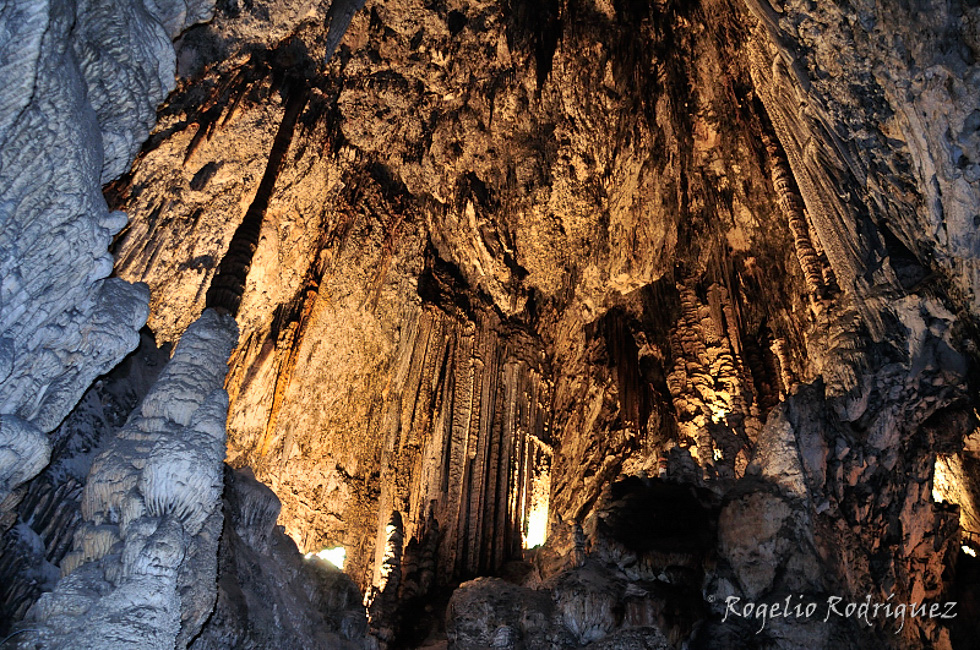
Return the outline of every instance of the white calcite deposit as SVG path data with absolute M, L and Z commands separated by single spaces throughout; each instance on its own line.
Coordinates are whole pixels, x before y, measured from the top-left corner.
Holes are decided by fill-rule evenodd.
M 85 521 L 76 535 L 74 549 L 61 565 L 68 574 L 53 593 L 45 594 L 28 614 L 31 630 L 24 635 L 28 648 L 161 648 L 186 647 L 210 613 L 214 603 L 218 540 L 222 525 L 221 502 L 227 397 L 222 385 L 229 355 L 237 340 L 237 327 L 231 317 L 208 309 L 184 334 L 169 365 L 127 423 L 96 458 L 83 495 L 82 512 Z
M 15 416 L 43 433 L 53 431 L 96 377 L 106 372 L 138 344 L 138 331 L 147 319 L 149 294 L 146 288 L 109 277 L 114 265 L 107 246 L 128 221 L 123 213 L 110 212 L 100 191 L 103 184 L 126 171 L 155 120 L 156 107 L 174 86 L 175 56 L 171 39 L 190 24 L 209 16 L 213 6 L 210 2 L 139 2 L 107 0 L 59 3 L 30 0 L 12 0 L 0 8 L 4 36 L 0 44 L 0 236 L 0 415 Z M 16 450 L 4 439 L 0 465 L 48 455 L 46 449 L 26 453 L 25 442 L 44 446 L 43 436 L 25 436 Z M 32 477 L 27 468 L 41 469 L 36 462 L 23 464 L 15 473 L 21 480 Z

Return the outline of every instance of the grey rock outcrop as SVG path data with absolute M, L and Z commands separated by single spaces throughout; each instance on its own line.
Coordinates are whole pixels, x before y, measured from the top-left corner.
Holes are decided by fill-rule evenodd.
M 108 374 L 96 381 L 61 425 L 47 437 L 52 445 L 51 461 L 40 474 L 15 491 L 11 498 L 18 503 L 8 516 L 18 522 L 3 535 L 0 545 L 0 622 L 0 634 L 7 634 L 8 626 L 22 619 L 27 610 L 43 592 L 51 591 L 61 574 L 58 567 L 71 548 L 74 535 L 82 520 L 80 504 L 84 485 L 93 461 L 106 441 L 112 438 L 142 401 L 169 360 L 169 351 L 156 348 L 149 331 L 143 330 L 139 348 Z
M 294 543 L 276 524 L 281 505 L 273 492 L 254 478 L 248 470 L 235 471 L 226 467 L 224 505 L 226 517 L 219 554 L 218 595 L 214 611 L 199 635 L 189 647 L 193 650 L 272 650 L 308 648 L 351 650 L 364 647 L 367 623 L 360 593 L 350 578 L 328 563 L 315 557 L 303 558 Z
M 447 636 L 452 647 L 462 650 L 474 650 L 487 647 L 541 649 L 552 647 L 554 636 L 553 624 L 554 606 L 548 591 L 537 591 L 510 584 L 496 578 L 479 578 L 463 584 L 453 595 L 447 613 Z
M 38 473 L 49 462 L 50 448 L 46 437 L 36 426 L 14 415 L 0 415 L 0 503 L 6 498 L 12 489 Z
M 149 294 L 146 288 L 109 277 L 114 263 L 106 248 L 128 220 L 122 212 L 110 212 L 100 191 L 102 184 L 125 172 L 155 120 L 156 107 L 173 87 L 176 61 L 171 39 L 189 24 L 210 16 L 210 2 L 141 2 L 101 0 L 62 3 L 13 0 L 0 9 L 5 36 L 0 47 L 0 203 L 0 410 L 8 432 L 18 428 L 16 445 L 1 433 L 4 490 L 37 473 L 48 453 L 43 435 L 56 427 L 96 377 L 106 372 L 138 344 L 138 331 L 147 318 Z M 13 473 L 6 468 L 15 461 L 20 466 Z
M 664 610 L 662 593 L 652 593 L 664 587 L 665 583 L 655 586 L 653 580 L 630 581 L 619 567 L 592 559 L 582 566 L 566 570 L 537 588 L 515 585 L 496 578 L 480 578 L 464 583 L 453 593 L 447 612 L 446 628 L 449 647 L 461 650 L 474 650 L 486 648 L 534 649 L 573 648 L 605 648 L 614 649 L 669 648 L 682 637 L 665 634 L 664 629 L 676 621 L 676 614 Z M 672 604 L 675 610 L 682 610 L 687 599 L 682 597 Z
M 218 541 L 221 530 L 222 463 L 224 455 L 227 395 L 222 387 L 229 354 L 237 339 L 237 328 L 232 318 L 209 309 L 185 332 L 171 360 L 142 404 L 95 460 L 82 497 L 83 522 L 75 537 L 74 549 L 60 565 L 65 576 L 53 593 L 45 594 L 27 614 L 30 630 L 19 639 L 23 647 L 48 648 L 183 648 L 197 633 L 213 607 Z

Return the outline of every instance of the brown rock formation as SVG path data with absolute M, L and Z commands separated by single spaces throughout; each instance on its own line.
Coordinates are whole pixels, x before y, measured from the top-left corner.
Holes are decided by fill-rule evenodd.
M 224 385 L 229 395 L 227 462 L 251 469 L 283 504 L 277 520 L 302 553 L 342 545 L 348 574 L 367 595 L 372 644 L 395 647 L 440 641 L 457 647 L 949 647 L 962 633 L 942 619 L 757 621 L 726 616 L 726 598 L 769 603 L 793 596 L 851 601 L 950 601 L 969 577 L 958 526 L 980 533 L 975 435 L 978 294 L 976 215 L 980 213 L 976 26 L 980 16 L 969 6 L 787 1 L 606 2 L 604 0 L 422 3 L 416 0 L 296 6 L 276 0 L 226 1 L 211 24 L 180 37 L 178 86 L 127 176 L 105 190 L 112 206 L 131 216 L 114 242 L 116 275 L 151 287 L 149 325 L 160 344 L 176 341 L 208 306 L 235 314 L 240 333 Z M 278 531 L 271 533 L 274 500 L 227 524 L 217 622 L 201 638 L 202 647 L 269 644 L 266 628 L 288 619 L 294 643 L 343 635 L 361 641 L 329 616 L 307 627 L 294 617 L 269 618 L 249 599 L 261 589 L 304 612 L 321 602 L 251 573 L 240 558 L 262 557 L 267 572 L 306 575 Z M 46 511 L 37 521 L 74 521 L 69 503 L 79 487 L 18 486 L 26 476 L 0 474 L 16 535 L 7 547 L 73 565 L 37 545 L 64 547 L 64 539 L 32 526 L 15 502 L 36 503 Z M 37 414 L 20 398 L 61 369 L 23 379 L 0 432 L 0 450 L 27 466 L 44 465 L 43 444 L 20 444 L 56 424 L 21 426 Z M 153 516 L 172 515 L 161 458 L 145 459 L 147 508 Z M 545 547 L 525 553 L 545 508 L 550 538 Z M 34 590 L 17 586 L 5 600 L 20 612 Z M 0 560 L 0 569 L 33 576 L 23 562 Z M 182 491 L 180 517 L 199 511 Z M 6 371 L 8 345 L 0 338 L 0 374 Z M 245 484 L 228 478 L 226 502 Z M 23 323 L 11 341 L 26 347 Z

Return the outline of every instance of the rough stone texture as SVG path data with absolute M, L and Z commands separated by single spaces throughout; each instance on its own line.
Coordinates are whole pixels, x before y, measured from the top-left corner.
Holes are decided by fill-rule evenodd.
M 60 563 L 64 577 L 54 592 L 43 595 L 26 616 L 30 630 L 17 637 L 23 647 L 155 648 L 186 647 L 209 615 L 213 606 L 218 544 L 222 518 L 220 503 L 228 394 L 221 387 L 238 331 L 232 319 L 209 310 L 185 332 L 172 358 L 136 412 L 94 461 L 84 489 L 81 507 L 83 522 L 75 535 L 74 550 Z
M 4 422 L 0 436 L 3 491 L 33 476 L 46 464 L 50 449 L 43 435 L 52 431 L 75 405 L 96 376 L 104 374 L 138 344 L 138 332 L 147 318 L 147 288 L 109 277 L 114 263 L 107 250 L 113 236 L 126 225 L 126 215 L 109 210 L 100 192 L 101 185 L 125 172 L 154 123 L 156 107 L 174 85 L 175 55 L 171 41 L 183 28 L 210 15 L 211 3 L 102 1 L 79 2 L 9 2 L 0 11 L 4 34 L 0 52 L 0 75 L 4 81 L 0 109 L 0 286 L 0 411 Z
M 501 511 L 494 505 L 511 499 L 489 556 L 511 546 L 527 507 L 509 486 L 524 484 L 523 461 L 509 458 L 523 434 L 513 429 L 511 403 L 528 422 L 540 467 L 550 466 L 555 434 L 570 431 L 555 462 L 553 510 L 559 519 L 583 516 L 625 463 L 638 470 L 672 437 L 674 398 L 658 376 L 689 353 L 692 380 L 679 380 L 684 418 L 703 455 L 722 454 L 719 472 L 731 477 L 745 468 L 739 457 L 774 392 L 754 391 L 748 368 L 753 354 L 768 385 L 772 328 L 800 354 L 801 330 L 789 314 L 802 280 L 784 216 L 776 228 L 761 226 L 778 208 L 756 141 L 765 120 L 747 98 L 733 114 L 712 108 L 747 90 L 748 72 L 715 32 L 680 33 L 692 18 L 671 8 L 635 34 L 631 13 L 590 9 L 561 24 L 553 10 L 508 12 L 490 3 L 446 10 L 407 3 L 369 7 L 358 16 L 324 74 L 313 74 L 307 64 L 327 50 L 319 13 L 297 26 L 289 39 L 273 34 L 261 48 L 253 31 L 238 56 L 229 56 L 181 84 L 131 176 L 112 187 L 116 203 L 139 215 L 119 241 L 117 271 L 126 279 L 147 281 L 155 290 L 151 324 L 160 339 L 171 339 L 203 306 L 208 286 L 239 223 L 257 202 L 268 202 L 239 310 L 243 340 L 232 361 L 230 462 L 250 465 L 284 502 L 283 524 L 304 551 L 342 543 L 360 585 L 373 581 L 388 516 L 394 508 L 406 514 L 406 544 L 420 533 L 434 499 L 445 546 L 470 547 Z M 257 10 L 240 20 L 226 15 L 181 42 L 197 51 L 258 18 Z M 681 278 L 693 322 L 671 333 L 676 297 L 673 256 L 694 256 Z M 290 74 L 309 98 L 289 138 L 277 138 L 293 89 Z M 496 559 L 461 562 L 442 551 L 444 580 L 500 564 Z M 715 94 L 691 102 L 680 93 L 689 74 L 699 79 L 725 78 L 732 87 L 698 83 Z M 737 252 L 699 234 L 720 213 Z M 275 187 L 260 188 L 270 151 L 287 148 Z M 677 51 L 661 69 L 641 72 L 639 89 L 633 84 L 636 62 Z M 722 3 L 708 9 L 726 36 L 738 8 Z M 762 307 L 749 304 L 776 280 L 787 285 Z M 691 389 L 720 366 L 725 374 L 695 399 Z M 726 426 L 709 404 L 721 394 L 733 416 Z M 712 355 L 701 361 L 686 332 L 703 338 Z M 270 3 L 277 25 L 297 23 Z M 467 358 L 469 328 L 475 328 L 473 359 Z M 725 171 L 733 166 L 746 170 L 738 182 Z M 662 292 L 650 284 L 669 271 Z M 486 484 L 474 493 L 469 477 Z
M 496 578 L 480 578 L 474 581 L 465 583 L 454 593 L 447 612 L 447 636 L 452 647 L 469 650 L 489 647 L 512 648 L 542 648 L 554 647 L 551 626 L 554 606 L 547 592 L 539 592 L 509 584 Z
M 977 287 L 975 226 L 971 221 L 977 199 L 977 179 L 971 170 L 976 153 L 970 116 L 976 104 L 974 10 L 938 2 L 899 7 L 873 3 L 850 5 L 830 3 L 816 9 L 788 2 L 779 14 L 762 2 L 758 6 L 778 56 L 771 53 L 757 70 L 763 99 L 767 103 L 794 170 L 820 235 L 838 273 L 872 284 L 898 284 L 907 288 L 924 278 L 914 268 L 918 263 L 947 277 L 968 305 Z M 833 197 L 830 191 L 846 184 L 858 193 Z M 791 106 L 788 98 L 802 102 Z
M 302 551 L 343 544 L 356 583 L 375 587 L 371 623 L 377 642 L 397 645 L 412 608 L 444 586 L 503 568 L 519 555 L 536 497 L 548 485 L 551 543 L 539 551 L 528 584 L 548 585 L 554 615 L 544 641 L 511 619 L 506 593 L 519 605 L 542 595 L 492 582 L 471 582 L 453 597 L 484 614 L 457 627 L 456 644 L 603 643 L 627 627 L 657 627 L 673 643 L 704 647 L 949 647 L 949 629 L 929 619 L 871 626 L 775 621 L 757 638 L 751 621 L 722 621 L 727 596 L 774 601 L 794 593 L 921 602 L 948 598 L 959 522 L 973 522 L 977 511 L 964 441 L 976 426 L 977 181 L 976 10 L 941 1 L 906 5 L 706 0 L 695 2 L 368 2 L 336 49 L 337 32 L 357 3 L 329 6 L 258 1 L 224 3 L 218 20 L 181 38 L 181 80 L 133 171 L 109 189 L 113 204 L 134 216 L 115 248 L 118 275 L 153 289 L 150 323 L 161 342 L 175 340 L 222 288 L 242 327 L 230 374 L 229 460 L 270 485 L 283 503 L 282 524 Z M 946 497 L 963 501 L 960 513 L 932 497 L 937 453 L 948 459 Z M 166 498 L 171 464 L 151 467 L 139 488 Z M 671 496 L 697 514 L 666 531 Z M 15 348 L 0 344 L 0 371 Z M 161 446 L 162 457 L 180 458 L 183 450 Z M 171 503 L 162 497 L 147 504 L 162 513 Z M 686 618 L 666 605 L 688 603 Z M 220 268 L 236 279 L 213 283 Z M 112 541 L 93 533 L 93 548 Z
M 5 500 L 14 488 L 35 475 L 48 464 L 50 455 L 50 448 L 47 438 L 36 426 L 13 415 L 0 416 L 0 501 Z
M 585 646 L 594 650 L 666 650 L 672 647 L 660 631 L 655 628 L 640 628 L 621 631 Z
M 616 519 L 635 509 L 644 496 L 662 495 L 663 486 L 642 484 L 633 479 L 613 485 L 614 495 L 596 507 L 604 522 L 579 560 L 542 582 L 528 575 L 522 587 L 491 577 L 463 583 L 453 594 L 446 612 L 448 644 L 453 648 L 671 648 L 690 638 L 694 623 L 703 617 L 700 576 L 709 546 L 693 552 L 696 543 L 676 553 L 663 553 L 664 538 L 658 540 L 660 548 L 630 549 L 640 537 L 617 525 Z
M 350 578 L 323 560 L 303 558 L 292 541 L 276 524 L 280 506 L 274 494 L 245 470 L 234 471 L 225 467 L 225 522 L 219 554 L 217 603 L 206 624 L 190 646 L 191 650 L 324 648 L 349 649 L 364 647 L 366 621 L 360 593 Z
M 787 564 L 796 559 L 793 555 L 806 553 L 798 546 L 799 534 L 787 529 L 793 526 L 792 517 L 794 513 L 790 506 L 781 499 L 762 492 L 753 492 L 728 504 L 722 512 L 719 524 L 720 535 L 719 546 L 720 554 L 732 565 L 746 598 L 754 602 L 773 586 L 777 574 L 785 573 Z M 812 559 L 805 568 L 809 572 L 810 583 L 793 584 L 790 588 L 813 593 L 815 584 L 819 582 L 821 567 Z
M 20 620 L 42 592 L 51 591 L 60 576 L 58 566 L 71 549 L 73 537 L 82 519 L 80 507 L 83 487 L 94 459 L 102 447 L 122 426 L 147 393 L 169 359 L 168 353 L 155 347 L 151 337 L 144 329 L 139 348 L 107 375 L 100 378 L 84 395 L 78 405 L 50 436 L 52 447 L 51 462 L 38 476 L 17 490 L 15 496 L 19 501 L 11 514 L 16 516 L 16 525 L 4 536 L 0 560 L 0 592 L 2 600 L 2 633 L 6 635 L 8 625 Z

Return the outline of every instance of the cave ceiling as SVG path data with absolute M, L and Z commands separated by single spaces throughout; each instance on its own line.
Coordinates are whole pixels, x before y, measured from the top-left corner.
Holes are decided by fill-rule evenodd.
M 788 165 L 754 83 L 744 43 L 753 36 L 753 19 L 739 4 L 714 2 L 701 5 L 477 4 L 455 7 L 409 3 L 370 4 L 354 16 L 343 40 L 324 67 L 327 34 L 320 16 L 295 17 L 278 41 L 255 30 L 239 38 L 230 15 L 183 35 L 179 51 L 185 77 L 160 111 L 160 120 L 130 173 L 109 187 L 109 199 L 132 218 L 113 246 L 120 278 L 149 283 L 153 297 L 149 326 L 160 341 L 173 341 L 203 309 L 212 280 L 245 214 L 261 213 L 252 229 L 252 257 L 237 309 L 242 332 L 227 384 L 231 395 L 229 461 L 253 468 L 283 499 L 286 528 L 307 549 L 339 543 L 356 547 L 381 500 L 407 506 L 418 486 L 400 486 L 401 495 L 380 494 L 378 476 L 438 461 L 426 447 L 440 418 L 457 417 L 460 400 L 471 400 L 484 419 L 513 417 L 499 406 L 520 393 L 529 412 L 545 411 L 531 432 L 536 444 L 557 445 L 556 471 L 573 473 L 555 487 L 554 506 L 563 518 L 580 518 L 624 464 L 649 465 L 665 441 L 695 439 L 706 415 L 733 411 L 749 425 L 716 444 L 701 440 L 699 453 L 724 453 L 728 477 L 745 469 L 750 434 L 785 389 L 777 367 L 806 379 L 805 330 L 837 287 L 825 254 L 815 252 L 794 181 L 772 182 Z M 688 367 L 719 398 L 685 400 Z M 414 496 L 412 517 L 425 518 L 426 498 Z M 484 392 L 470 398 L 474 362 Z M 510 435 L 513 424 L 490 422 Z M 784 201 L 800 203 L 789 217 Z

